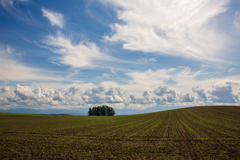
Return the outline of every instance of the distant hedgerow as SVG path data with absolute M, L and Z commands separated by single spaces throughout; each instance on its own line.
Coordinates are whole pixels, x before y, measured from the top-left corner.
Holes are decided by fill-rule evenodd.
M 114 116 L 116 114 L 113 108 L 106 105 L 101 105 L 103 106 L 94 107 L 90 108 L 92 107 L 89 108 L 88 115 L 91 116 Z

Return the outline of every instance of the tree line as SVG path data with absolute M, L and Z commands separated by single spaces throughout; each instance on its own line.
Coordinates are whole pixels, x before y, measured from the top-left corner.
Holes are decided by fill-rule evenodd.
M 101 105 L 103 106 L 94 107 L 90 108 L 92 107 L 89 108 L 88 115 L 91 116 L 114 116 L 116 114 L 113 108 L 106 105 Z

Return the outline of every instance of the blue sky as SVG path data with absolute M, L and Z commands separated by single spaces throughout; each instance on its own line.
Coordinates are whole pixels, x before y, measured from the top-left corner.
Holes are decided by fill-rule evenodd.
M 66 1 L 60 0 L 56 1 L 10 0 L 0 0 L 0 109 L 14 109 L 18 108 L 39 109 L 69 109 L 86 108 L 106 104 L 118 109 L 126 108 L 138 111 L 142 110 L 146 111 L 161 110 L 161 108 L 206 105 L 240 105 L 240 96 L 240 1 L 234 0 L 185 0 L 181 1 L 175 0 L 170 1 L 158 0 L 123 0 L 119 1 L 111 0 L 79 0 Z

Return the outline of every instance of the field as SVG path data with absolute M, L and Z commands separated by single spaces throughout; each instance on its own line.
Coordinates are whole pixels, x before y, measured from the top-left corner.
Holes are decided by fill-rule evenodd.
M 194 107 L 158 112 L 144 114 L 123 116 L 105 117 L 79 116 L 37 116 L 13 114 L 0 114 L 0 159 L 7 159 L 11 158 L 20 159 L 240 159 L 240 106 L 205 106 L 203 107 Z

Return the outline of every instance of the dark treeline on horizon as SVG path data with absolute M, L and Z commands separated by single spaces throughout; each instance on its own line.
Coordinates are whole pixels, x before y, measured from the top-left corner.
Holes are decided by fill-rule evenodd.
M 88 115 L 91 116 L 114 116 L 116 114 L 113 108 L 106 105 L 101 105 L 103 106 L 94 107 L 90 108 L 92 107 L 89 108 Z

